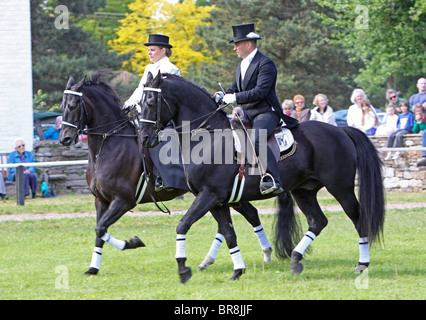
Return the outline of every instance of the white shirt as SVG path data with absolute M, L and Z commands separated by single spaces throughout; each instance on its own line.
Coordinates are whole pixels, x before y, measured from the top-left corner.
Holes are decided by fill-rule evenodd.
M 148 72 L 151 72 L 154 77 L 158 74 L 158 70 L 162 73 L 167 73 L 179 76 L 181 76 L 180 70 L 175 65 L 171 63 L 167 56 L 155 63 L 147 65 L 145 69 L 142 77 L 138 86 L 130 98 L 126 101 L 125 105 L 131 105 L 138 104 L 142 98 L 143 88 L 147 80 Z
M 315 107 L 315 108 L 311 110 L 310 120 L 315 120 L 331 124 L 335 126 L 337 126 L 337 124 L 335 120 L 335 116 L 333 110 L 330 106 L 327 105 L 324 113 L 320 113 L 319 111 L 319 107 Z
M 373 106 L 371 106 L 368 116 L 364 119 L 364 125 L 362 124 L 363 120 L 363 113 L 362 108 L 356 103 L 349 107 L 347 115 L 347 122 L 348 126 L 351 126 L 356 128 L 362 131 L 364 131 L 373 127 L 375 127 L 375 123 L 377 115 L 375 110 Z
M 247 70 L 251 62 L 256 54 L 258 50 L 256 47 L 248 56 L 241 61 L 241 66 L 240 64 L 241 72 L 241 79 L 244 80 L 244 77 Z

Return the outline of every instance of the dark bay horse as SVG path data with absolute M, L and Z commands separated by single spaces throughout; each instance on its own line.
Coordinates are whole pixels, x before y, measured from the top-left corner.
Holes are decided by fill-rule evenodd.
M 362 131 L 349 127 L 341 128 L 317 121 L 302 122 L 291 131 L 297 144 L 295 154 L 278 163 L 281 180 L 286 191 L 278 196 L 278 209 L 276 228 L 276 250 L 281 257 L 291 257 L 291 273 L 301 273 L 304 267 L 300 262 L 306 249 L 327 224 L 327 220 L 317 201 L 317 192 L 324 187 L 337 199 L 345 212 L 352 221 L 359 235 L 359 261 L 355 272 L 362 272 L 370 263 L 369 244 L 381 236 L 384 222 L 385 208 L 384 192 L 381 173 L 381 161 L 374 146 Z M 141 113 L 144 122 L 141 128 L 140 137 L 144 147 L 154 147 L 158 142 L 157 137 L 162 128 L 173 119 L 183 150 L 186 150 L 185 172 L 192 192 L 196 194 L 196 198 L 176 228 L 177 236 L 180 246 L 176 256 L 180 273 L 188 271 L 189 267 L 185 266 L 186 254 L 183 240 L 190 227 L 208 211 L 215 206 L 226 203 L 229 198 L 233 184 L 233 180 L 240 167 L 235 156 L 230 163 L 223 155 L 227 153 L 227 144 L 215 139 L 219 132 L 230 131 L 230 123 L 225 113 L 217 107 L 210 94 L 190 81 L 167 74 L 150 75 L 146 84 Z M 245 170 L 245 185 L 241 200 L 248 201 L 270 197 L 261 195 L 259 189 L 260 175 L 254 175 Z M 298 224 L 293 209 L 293 197 L 308 220 L 309 230 L 300 240 Z M 357 169 L 359 180 L 359 200 L 354 196 L 355 176 Z
M 152 193 L 156 201 L 163 201 L 170 200 L 189 191 L 178 189 L 170 191 L 161 191 L 154 193 L 154 185 L 155 177 L 150 178 L 146 186 L 146 192 L 138 191 L 145 182 L 140 178 L 144 170 L 136 132 L 134 126 L 122 113 L 120 100 L 114 90 L 106 83 L 100 80 L 103 72 L 95 72 L 89 80 L 85 78 L 76 84 L 71 76 L 66 86 L 61 107 L 63 114 L 63 125 L 60 135 L 60 142 L 64 145 L 70 145 L 78 140 L 79 133 L 83 132 L 88 135 L 89 160 L 86 175 L 87 182 L 95 198 L 97 217 L 95 246 L 90 267 L 86 274 L 92 275 L 97 274 L 100 268 L 103 246 L 106 241 L 121 250 L 138 248 L 144 246 L 143 242 L 136 236 L 127 241 L 116 239 L 107 233 L 108 228 L 127 212 L 133 208 L 139 203 L 153 202 Z M 214 240 L 216 251 L 206 258 L 206 262 L 200 267 L 204 268 L 213 261 L 224 235 L 230 232 L 232 223 L 228 206 L 219 206 L 211 209 L 213 217 L 218 220 L 218 233 L 216 237 L 221 241 Z M 241 202 L 233 207 L 238 211 L 248 220 L 257 231 L 261 225 L 258 215 L 257 209 L 247 202 Z M 258 237 L 265 255 L 264 260 L 270 259 L 271 249 L 267 240 Z

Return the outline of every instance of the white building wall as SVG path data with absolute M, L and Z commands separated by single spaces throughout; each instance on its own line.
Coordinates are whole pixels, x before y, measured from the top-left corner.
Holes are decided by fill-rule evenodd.
M 19 138 L 23 138 L 26 144 L 26 150 L 31 152 L 33 143 L 33 129 L 32 76 L 31 39 L 30 6 L 30 0 L 0 0 L 0 152 L 11 152 L 14 148 L 14 141 Z

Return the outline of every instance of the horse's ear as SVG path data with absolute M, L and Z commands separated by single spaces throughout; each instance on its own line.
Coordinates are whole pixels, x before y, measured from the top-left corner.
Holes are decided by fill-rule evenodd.
M 157 76 L 155 77 L 153 85 L 154 87 L 158 87 L 160 85 L 161 79 L 161 72 L 159 69 Z
M 75 83 L 74 79 L 71 75 L 67 83 L 66 88 L 67 90 L 71 88 Z
M 150 83 L 153 79 L 153 76 L 151 72 L 149 70 L 148 73 L 146 83 Z

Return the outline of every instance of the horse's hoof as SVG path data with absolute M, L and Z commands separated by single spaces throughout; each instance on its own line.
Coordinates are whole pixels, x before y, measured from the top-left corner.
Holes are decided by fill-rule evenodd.
M 292 254 L 292 256 L 290 268 L 292 274 L 300 274 L 303 270 L 303 263 L 302 265 L 299 261 L 303 259 L 303 257 L 300 253 L 293 251 Z
M 354 273 L 361 273 L 365 271 L 368 267 L 367 265 L 359 264 L 355 269 Z
M 272 248 L 269 248 L 263 251 L 264 255 L 264 262 L 266 263 L 270 263 L 274 262 L 272 260 L 271 254 L 272 256 L 272 250 L 273 252 Z
M 125 246 L 124 249 L 135 249 L 141 247 L 145 247 L 145 245 L 139 237 L 135 236 L 125 242 Z
M 214 263 L 215 260 L 209 256 L 207 256 L 201 264 L 197 267 L 197 271 L 201 271 L 207 269 L 208 266 Z
M 192 277 L 192 272 L 190 267 L 183 267 L 182 270 L 179 271 L 179 275 L 181 283 L 184 284 Z
M 90 267 L 89 270 L 88 270 L 83 274 L 86 275 L 97 275 L 99 271 L 100 270 L 92 267 Z
M 238 269 L 234 270 L 234 272 L 232 276 L 229 280 L 233 281 L 235 280 L 239 280 L 240 277 L 244 274 L 245 270 L 246 269 Z

